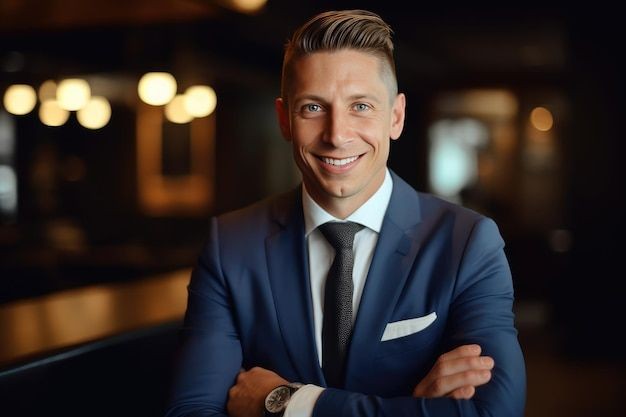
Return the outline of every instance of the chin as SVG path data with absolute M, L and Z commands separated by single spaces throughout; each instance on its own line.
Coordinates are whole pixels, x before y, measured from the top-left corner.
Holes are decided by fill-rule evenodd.
M 338 185 L 338 186 L 327 188 L 327 193 L 333 197 L 336 198 L 344 198 L 352 196 L 354 193 L 353 187 L 351 187 L 347 185 Z

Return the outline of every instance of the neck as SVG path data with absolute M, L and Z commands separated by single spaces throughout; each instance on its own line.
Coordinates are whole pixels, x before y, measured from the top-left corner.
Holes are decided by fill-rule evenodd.
M 367 199 L 363 200 L 365 201 L 359 202 L 341 202 L 343 201 L 332 202 L 329 204 L 321 203 L 316 200 L 321 207 L 336 218 L 343 220 L 345 219 L 357 210 Z
M 327 193 L 315 187 L 310 187 L 305 184 L 307 192 L 316 203 L 331 215 L 339 219 L 343 220 L 347 218 L 364 204 L 379 190 L 383 183 L 385 178 L 386 170 L 382 170 L 380 177 L 373 181 L 364 188 L 351 195 L 343 196 L 339 196 Z

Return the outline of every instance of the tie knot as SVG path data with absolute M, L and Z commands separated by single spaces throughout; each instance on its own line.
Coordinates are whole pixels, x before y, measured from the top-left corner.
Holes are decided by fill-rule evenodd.
M 329 222 L 319 226 L 320 230 L 327 240 L 336 250 L 341 249 L 351 249 L 353 245 L 354 235 L 365 226 L 352 222 Z

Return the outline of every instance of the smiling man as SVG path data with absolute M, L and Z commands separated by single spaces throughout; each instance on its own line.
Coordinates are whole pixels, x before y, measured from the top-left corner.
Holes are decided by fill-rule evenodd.
M 285 97 L 277 99 L 276 106 L 282 132 L 285 138 L 292 142 L 295 160 L 303 176 L 304 185 L 311 198 L 324 209 L 336 217 L 344 219 L 367 201 L 381 186 L 385 177 L 391 139 L 397 139 L 402 131 L 404 120 L 405 99 L 403 94 L 395 94 L 396 88 L 390 88 L 395 82 L 388 63 L 376 56 L 350 49 L 342 49 L 307 55 L 293 61 L 289 70 Z
M 294 158 L 302 174 L 302 186 L 293 191 L 212 219 L 208 241 L 192 274 L 182 341 L 168 416 L 284 416 L 289 417 L 382 416 L 523 416 L 525 400 L 525 367 L 512 312 L 513 285 L 500 234 L 492 219 L 415 190 L 386 167 L 391 143 L 402 135 L 405 113 L 405 95 L 398 93 L 390 28 L 378 15 L 358 9 L 320 13 L 298 29 L 287 45 L 284 58 L 281 96 L 275 104 L 282 135 L 292 146 Z

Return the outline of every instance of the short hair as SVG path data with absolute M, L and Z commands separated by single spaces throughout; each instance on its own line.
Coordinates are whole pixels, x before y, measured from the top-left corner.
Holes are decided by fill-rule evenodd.
M 395 64 L 393 54 L 394 46 L 391 38 L 393 33 L 391 27 L 378 15 L 372 12 L 364 10 L 345 10 L 341 11 L 330 11 L 319 14 L 313 17 L 296 30 L 285 46 L 281 84 L 281 96 L 286 102 L 289 89 L 294 76 L 293 71 L 293 64 L 297 59 L 315 52 L 328 51 L 336 51 L 342 49 L 351 49 L 372 54 L 380 59 L 382 63 L 388 65 L 381 65 L 382 71 L 388 73 L 391 99 L 395 98 L 398 91 Z

